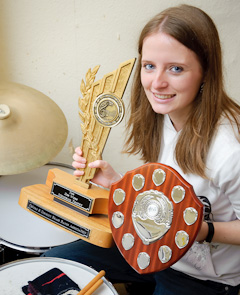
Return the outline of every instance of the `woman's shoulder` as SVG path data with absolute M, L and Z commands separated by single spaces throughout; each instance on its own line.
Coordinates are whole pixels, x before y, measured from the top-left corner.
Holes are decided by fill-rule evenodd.
M 207 167 L 216 171 L 219 169 L 227 166 L 229 167 L 237 163 L 240 168 L 240 135 L 236 124 L 231 123 L 228 119 L 222 118 L 218 125 L 218 127 L 212 140 L 209 151 L 207 159 Z
M 213 139 L 213 144 L 218 145 L 219 149 L 220 147 L 221 142 L 223 146 L 236 146 L 236 148 L 240 148 L 240 131 L 239 133 L 240 127 L 234 121 L 229 119 L 225 117 L 222 117 L 219 122 L 216 129 L 215 135 Z

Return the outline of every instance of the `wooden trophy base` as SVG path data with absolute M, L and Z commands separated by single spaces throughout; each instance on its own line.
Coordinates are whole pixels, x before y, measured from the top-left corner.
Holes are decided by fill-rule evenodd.
M 99 187 L 92 185 L 91 189 L 82 188 L 78 183 L 75 176 L 56 168 L 49 170 L 47 178 L 46 184 L 37 184 L 25 187 L 22 187 L 19 199 L 19 205 L 31 213 L 68 232 L 86 241 L 99 246 L 107 248 L 112 246 L 113 240 L 107 213 L 108 209 L 108 197 L 109 191 Z

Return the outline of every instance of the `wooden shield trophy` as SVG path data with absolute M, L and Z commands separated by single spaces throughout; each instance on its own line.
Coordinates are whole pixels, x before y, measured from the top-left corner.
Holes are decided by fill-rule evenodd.
M 113 242 L 108 216 L 108 203 L 109 191 L 90 183 L 97 169 L 91 169 L 86 166 L 84 176 L 78 178 L 61 170 L 56 168 L 49 171 L 45 184 L 38 184 L 22 188 L 19 200 L 19 204 L 28 211 L 49 222 L 75 235 L 84 240 L 102 247 L 110 247 Z M 95 67 L 92 71 L 89 69 L 86 75 L 86 82 L 82 81 L 80 88 L 83 96 L 79 101 L 82 135 L 83 133 L 81 148 L 88 163 L 101 158 L 102 152 L 109 134 L 111 128 L 122 121 L 124 114 L 124 106 L 122 98 L 134 65 L 136 59 L 132 59 L 123 63 L 114 71 L 105 75 L 101 80 L 94 82 L 99 66 Z
M 180 174 L 170 167 L 159 163 L 149 163 L 129 172 L 119 181 L 113 184 L 111 187 L 109 198 L 109 218 L 113 235 L 115 242 L 125 259 L 138 273 L 143 274 L 160 271 L 170 266 L 180 259 L 188 250 L 193 243 L 201 226 L 203 215 L 203 205 L 196 196 L 191 185 L 182 178 Z

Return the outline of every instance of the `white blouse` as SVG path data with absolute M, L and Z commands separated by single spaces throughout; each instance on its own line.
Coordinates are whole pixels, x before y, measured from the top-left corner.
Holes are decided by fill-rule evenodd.
M 179 167 L 174 158 L 174 150 L 179 134 L 174 128 L 168 115 L 165 115 L 161 150 L 159 157 L 158 162 L 173 167 L 188 182 L 192 185 L 197 196 L 203 196 L 207 198 L 211 205 L 211 215 L 213 221 L 230 221 L 240 219 L 240 144 L 235 137 L 232 126 L 227 120 L 223 120 L 211 144 L 207 159 L 207 174 L 209 179 L 204 179 L 197 175 L 191 174 L 184 174 Z M 187 253 L 176 263 L 171 267 L 174 269 L 203 280 L 211 280 L 234 286 L 240 284 L 240 246 L 216 243 L 206 244 L 194 243 Z

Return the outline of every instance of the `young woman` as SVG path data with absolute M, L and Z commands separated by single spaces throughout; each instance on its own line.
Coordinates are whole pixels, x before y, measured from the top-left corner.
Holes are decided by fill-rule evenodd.
M 131 114 L 127 127 L 129 136 L 126 141 L 125 152 L 134 154 L 139 153 L 145 162 L 158 162 L 171 166 L 181 174 L 188 182 L 192 184 L 196 194 L 204 203 L 206 211 L 199 234 L 194 244 L 184 256 L 170 268 L 150 275 L 140 275 L 129 267 L 116 248 L 104 249 L 88 244 L 82 241 L 56 248 L 45 255 L 69 258 L 91 266 L 99 270 L 104 268 L 110 281 L 126 281 L 152 284 L 155 289 L 153 294 L 233 294 L 238 294 L 240 283 L 240 142 L 240 107 L 225 93 L 223 81 L 221 47 L 217 30 L 211 18 L 201 10 L 192 6 L 182 5 L 165 10 L 157 15 L 146 24 L 141 33 L 138 46 L 139 56 L 132 90 L 130 110 Z M 107 162 L 100 160 L 89 164 L 90 167 L 100 168 L 92 181 L 109 188 L 112 183 L 120 179 L 120 175 Z M 73 165 L 76 169 L 85 167 L 86 161 L 78 147 L 73 157 Z M 148 285 L 149 289 L 137 294 L 152 294 Z M 74 175 L 82 175 L 83 171 L 76 170 Z

